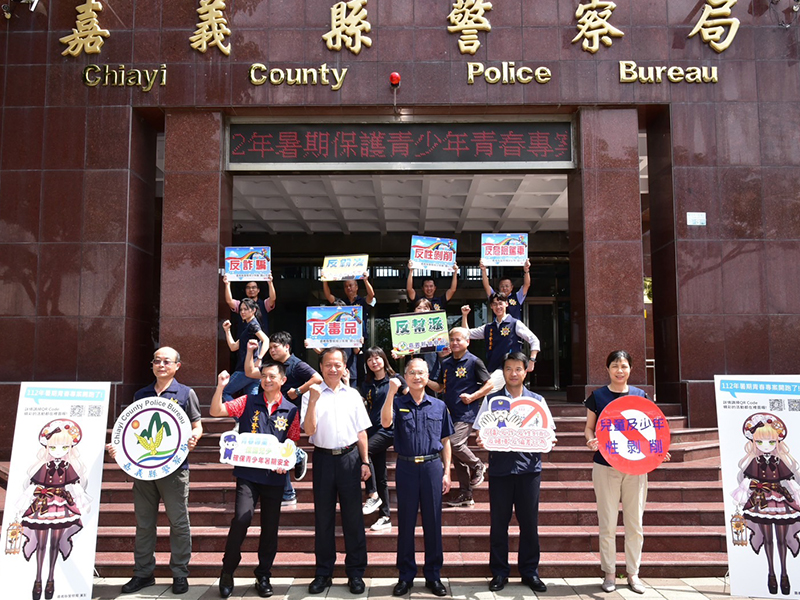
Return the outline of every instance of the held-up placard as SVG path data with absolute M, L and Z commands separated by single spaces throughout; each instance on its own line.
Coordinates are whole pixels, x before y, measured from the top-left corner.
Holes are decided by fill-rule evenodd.
M 546 402 L 540 401 L 536 398 L 524 396 L 514 399 L 503 396 L 496 396 L 485 400 L 476 419 L 477 427 L 485 448 L 493 451 L 546 453 L 551 450 L 556 436 L 553 430 L 553 419 Z

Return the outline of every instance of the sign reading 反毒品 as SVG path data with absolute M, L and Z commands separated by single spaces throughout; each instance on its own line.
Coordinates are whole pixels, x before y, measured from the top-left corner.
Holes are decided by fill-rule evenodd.
M 457 245 L 457 240 L 453 239 L 413 235 L 411 240 L 410 259 L 414 269 L 438 271 L 449 274 L 453 272 L 456 263 Z
M 732 595 L 765 598 L 798 598 L 794 575 L 800 565 L 800 451 L 800 375 L 716 375 L 715 380 L 717 422 L 719 435 L 727 551 Z
M 337 281 L 357 279 L 363 279 L 368 269 L 368 255 L 362 255 L 332 256 L 325 256 L 320 277 L 322 281 Z
M 307 307 L 306 348 L 320 348 L 335 347 L 346 348 L 361 347 L 363 343 L 363 315 L 361 306 L 319 306 L 315 307 Z
M 639 475 L 651 472 L 665 460 L 669 451 L 670 439 L 670 431 L 668 423 L 663 413 L 657 405 L 647 398 L 629 395 L 618 398 L 606 406 L 598 417 L 595 430 L 600 453 L 612 467 L 624 473 Z
M 404 313 L 390 316 L 390 323 L 393 349 L 397 355 L 404 355 L 443 350 L 449 343 L 448 336 L 446 311 L 436 311 L 434 312 Z
M 229 281 L 267 281 L 271 273 L 271 247 L 225 247 L 225 274 Z
M 22 382 L 20 392 L 2 525 L 2 544 L 5 550 L 0 556 L 0 571 L 3 575 L 3 598 L 29 598 L 35 581 L 52 580 L 56 598 L 91 598 L 105 443 L 110 384 L 106 382 Z
M 481 239 L 481 254 L 480 258 L 485 266 L 523 266 L 528 258 L 528 233 L 520 233 L 518 234 L 482 234 Z

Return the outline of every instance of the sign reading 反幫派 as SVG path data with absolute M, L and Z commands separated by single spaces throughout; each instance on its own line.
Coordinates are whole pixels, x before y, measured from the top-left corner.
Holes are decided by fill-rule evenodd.
M 605 407 L 598 418 L 595 430 L 600 453 L 611 466 L 624 473 L 639 475 L 649 473 L 664 461 L 669 450 L 670 440 L 669 426 L 663 412 L 651 401 L 644 397 L 628 395 L 617 398 Z
M 361 347 L 363 340 L 363 332 L 362 325 L 363 319 L 361 306 L 320 306 L 307 308 L 306 347 L 311 348 L 337 347 L 344 348 Z
M 482 234 L 481 239 L 481 254 L 480 258 L 485 266 L 523 266 L 528 258 L 528 233 L 521 233 L 519 234 Z
M 532 397 L 524 396 L 514 399 L 503 396 L 496 396 L 485 399 L 477 416 L 474 427 L 479 429 L 484 448 L 494 451 L 543 453 L 551 450 L 555 438 L 553 418 L 545 401 Z
M 271 273 L 271 247 L 225 247 L 225 274 L 229 281 L 266 281 Z
M 241 433 L 234 430 L 222 434 L 220 438 L 220 462 L 237 466 L 274 470 L 281 469 L 286 470 L 293 467 L 296 462 L 296 445 L 292 440 L 288 439 L 282 444 L 275 435 L 258 433 Z M 280 430 L 289 428 L 291 424 L 283 416 L 276 419 L 275 427 Z
M 2 543 L 5 551 L 0 554 L 0 571 L 3 575 L 3 598 L 30 598 L 36 580 L 43 586 L 52 578 L 55 598 L 91 598 L 100 501 L 110 384 L 106 382 L 22 382 L 20 392 L 2 526 Z
M 157 397 L 140 399 L 127 407 L 118 418 L 112 430 L 111 443 L 116 449 L 116 461 L 123 470 L 136 479 L 151 481 L 166 477 L 180 467 L 188 455 L 188 441 L 191 435 L 191 424 L 188 416 L 178 403 L 167 398 Z
M 797 574 L 800 563 L 800 455 L 797 449 L 800 445 L 800 375 L 716 375 L 715 380 L 716 402 L 728 560 L 732 595 L 765 598 L 798 598 Z
M 411 245 L 410 258 L 414 269 L 438 271 L 449 274 L 453 272 L 456 262 L 457 241 L 455 239 L 421 236 L 413 235 Z
M 320 278 L 323 281 L 336 281 L 358 279 L 363 279 L 368 267 L 368 255 L 329 256 L 325 256 Z
M 446 312 L 441 311 L 433 312 L 407 313 L 390 315 L 390 322 L 393 350 L 399 355 L 406 355 L 415 353 L 439 351 L 444 349 L 449 343 L 447 325 Z

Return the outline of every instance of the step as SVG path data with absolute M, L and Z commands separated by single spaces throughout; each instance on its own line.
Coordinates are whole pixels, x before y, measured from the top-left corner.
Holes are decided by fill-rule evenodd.
M 723 552 L 687 552 L 681 553 L 643 552 L 640 576 L 644 578 L 717 577 L 725 576 L 728 569 L 727 554 Z M 600 577 L 599 555 L 595 552 L 542 552 L 540 570 L 541 577 Z M 443 577 L 491 577 L 488 562 L 488 551 L 478 552 L 444 552 Z M 273 577 L 297 577 L 312 578 L 314 574 L 314 557 L 313 553 L 283 552 L 279 550 L 272 571 Z M 127 552 L 97 552 L 96 557 L 96 568 L 100 577 L 129 577 L 131 573 L 132 555 Z M 193 552 L 190 568 L 192 577 L 218 577 L 222 560 L 222 552 Z M 370 553 L 366 577 L 397 578 L 396 557 L 394 552 Z M 256 553 L 245 553 L 241 564 L 235 575 L 243 578 L 252 578 L 252 572 L 257 563 Z M 155 573 L 156 577 L 172 577 L 168 568 L 169 554 L 164 552 L 156 552 L 156 559 L 158 566 Z M 344 583 L 344 554 L 337 553 L 334 584 Z M 625 567 L 624 554 L 617 553 L 617 571 L 624 572 Z M 424 564 L 424 555 L 418 551 L 416 558 L 418 565 Z M 512 564 L 516 564 L 516 553 L 512 552 L 509 557 Z

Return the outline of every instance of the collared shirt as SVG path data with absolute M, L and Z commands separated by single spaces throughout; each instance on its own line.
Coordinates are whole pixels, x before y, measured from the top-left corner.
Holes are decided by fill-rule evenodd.
M 437 297 L 427 298 L 422 294 L 417 300 L 421 297 L 427 299 L 431 304 L 433 311 L 439 311 L 446 310 L 447 300 L 446 295 Z
M 391 378 L 387 373 L 382 379 L 378 380 L 374 379 L 370 382 L 365 381 L 361 387 L 361 394 L 364 400 L 372 425 L 368 432 L 368 436 L 381 429 L 381 413 L 388 391 L 389 383 Z M 400 375 L 393 375 L 400 379 L 403 384 L 401 389 L 406 386 L 405 381 Z M 389 431 L 392 431 L 390 426 Z
M 134 395 L 134 401 L 151 397 L 159 397 L 171 399 L 179 405 L 189 417 L 189 421 L 193 424 L 201 420 L 201 413 L 199 407 L 199 401 L 194 389 L 179 383 L 174 377 L 168 387 L 159 394 L 156 390 L 156 381 L 145 387 L 137 391 Z M 181 464 L 180 469 L 189 469 L 188 458 Z
M 518 320 L 522 320 L 522 307 L 526 298 L 526 293 L 523 293 L 522 288 L 518 288 L 515 293 L 513 290 L 512 293 L 508 295 L 508 304 L 507 313 Z M 487 296 L 491 296 L 495 291 L 490 285 L 490 292 Z
M 316 412 L 317 426 L 315 433 L 309 437 L 311 444 L 322 448 L 333 449 L 349 446 L 357 442 L 359 432 L 367 430 L 372 424 L 362 399 L 357 390 L 340 384 L 334 391 L 324 381 L 320 386 L 322 391 L 316 405 Z
M 478 390 L 491 377 L 483 362 L 468 350 L 460 359 L 456 359 L 452 354 L 442 361 L 440 370 L 436 381 L 444 386 L 442 396 L 447 406 L 453 421 L 472 423 L 476 416 L 480 403 L 476 401 L 466 405 L 459 396 L 465 393 L 469 394 Z
M 285 396 L 287 392 L 291 389 L 300 387 L 310 380 L 317 372 L 309 365 L 293 354 L 290 354 L 289 358 L 283 363 L 285 371 L 286 381 L 281 388 L 281 392 Z M 300 403 L 298 398 L 294 403 Z
M 540 344 L 538 339 L 525 324 L 506 313 L 501 321 L 494 320 L 490 323 L 474 328 L 469 329 L 469 339 L 483 339 L 487 340 L 486 359 L 487 368 L 492 371 L 502 367 L 502 360 L 506 353 L 521 350 L 519 339 L 526 341 L 530 346 L 531 352 L 540 350 Z M 513 326 L 513 331 L 508 330 Z
M 422 456 L 439 453 L 443 447 L 442 440 L 453 434 L 454 428 L 450 415 L 444 402 L 427 394 L 424 395 L 420 404 L 416 403 L 410 394 L 395 396 L 393 408 L 394 430 L 394 446 L 397 453 L 403 456 Z
M 489 451 L 489 476 L 496 476 L 517 475 L 540 472 L 542 469 L 540 453 L 522 452 L 511 452 Z M 489 404 L 493 398 L 500 396 L 516 400 L 506 388 L 503 389 L 484 398 L 472 429 L 480 430 L 480 417 L 489 410 Z M 521 397 L 530 398 L 547 407 L 547 403 L 543 397 L 523 387 Z M 551 422 L 551 426 L 555 430 L 555 424 Z
M 274 303 L 271 308 L 264 299 L 258 298 L 257 297 L 256 302 L 259 308 L 259 312 L 256 318 L 265 334 L 269 336 L 268 318 L 267 313 L 275 308 Z M 234 307 L 231 311 L 233 313 L 231 320 L 235 328 L 237 335 L 241 335 L 242 331 L 242 327 L 244 324 L 239 313 L 239 308 L 241 301 L 233 299 Z

